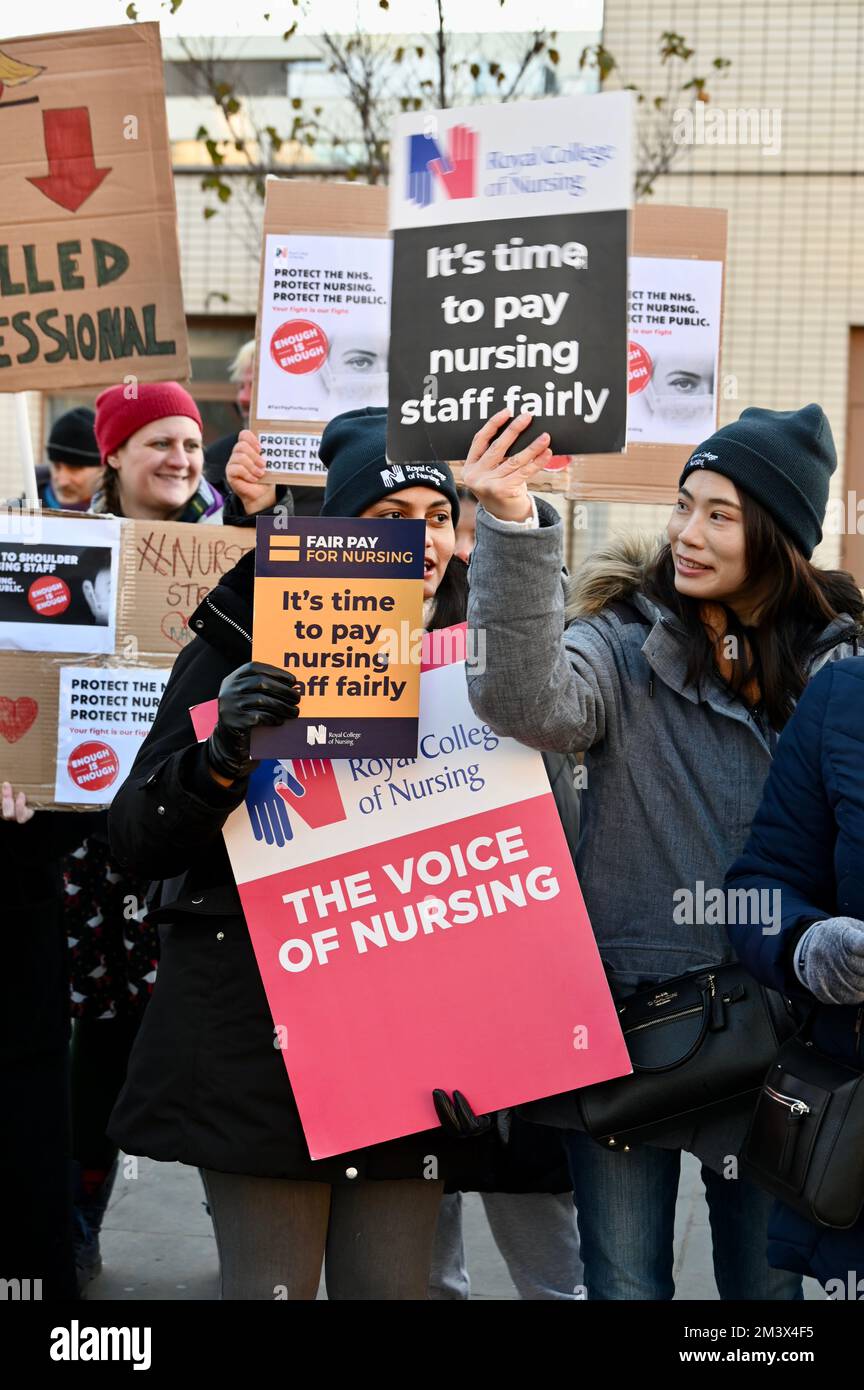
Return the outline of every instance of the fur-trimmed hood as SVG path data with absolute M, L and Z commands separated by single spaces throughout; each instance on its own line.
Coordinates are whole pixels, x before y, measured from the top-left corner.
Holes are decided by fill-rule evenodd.
M 647 573 L 663 546 L 663 540 L 642 533 L 615 538 L 592 553 L 574 573 L 570 580 L 566 602 L 566 619 L 568 623 L 575 618 L 596 616 L 611 603 L 627 598 L 642 587 Z

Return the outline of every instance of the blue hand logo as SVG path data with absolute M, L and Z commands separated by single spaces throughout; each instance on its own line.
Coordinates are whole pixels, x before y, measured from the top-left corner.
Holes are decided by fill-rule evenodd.
M 442 169 L 449 172 L 451 166 L 434 139 L 421 134 L 416 134 L 409 137 L 408 199 L 421 207 L 428 207 L 433 201 L 433 175 L 429 167 L 431 161 L 440 161 Z
M 255 839 L 280 847 L 294 838 L 286 801 L 276 791 L 277 783 L 288 788 L 294 796 L 303 797 L 306 788 L 279 762 L 268 760 L 260 763 L 250 776 L 245 803 Z

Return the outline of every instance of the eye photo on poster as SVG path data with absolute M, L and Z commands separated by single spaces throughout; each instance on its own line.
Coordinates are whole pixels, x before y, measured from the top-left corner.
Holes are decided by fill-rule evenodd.
M 391 251 L 390 240 L 368 237 L 267 234 L 265 238 L 261 314 L 260 355 L 256 417 L 272 422 L 287 421 L 326 422 L 335 415 L 368 404 L 386 405 Z
M 629 264 L 628 318 L 629 324 L 627 443 L 696 444 L 716 429 L 723 264 L 718 261 L 631 257 Z
M 0 516 L 0 650 L 112 654 L 115 644 L 115 618 L 120 537 L 119 521 L 96 521 L 43 517 L 37 520 L 36 537 L 22 537 L 20 521 L 14 514 Z

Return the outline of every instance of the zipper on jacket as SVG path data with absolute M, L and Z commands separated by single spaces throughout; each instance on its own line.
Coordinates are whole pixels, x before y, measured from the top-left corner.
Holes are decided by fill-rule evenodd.
M 251 645 L 252 639 L 250 635 L 234 620 L 229 617 L 216 608 L 212 603 L 209 596 L 205 596 L 205 603 L 212 611 L 224 621 L 237 630 Z
M 776 1102 L 783 1105 L 789 1109 L 792 1114 L 799 1116 L 803 1116 L 811 1113 L 811 1108 L 803 1100 L 780 1093 L 766 1084 L 765 1091 Z

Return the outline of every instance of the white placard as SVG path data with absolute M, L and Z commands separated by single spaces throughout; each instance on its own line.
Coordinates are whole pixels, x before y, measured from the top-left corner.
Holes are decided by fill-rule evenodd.
M 55 801 L 66 804 L 107 805 L 129 773 L 135 758 L 153 722 L 170 670 L 163 668 L 105 668 L 68 666 L 61 669 L 60 673 Z
M 115 622 L 120 536 L 120 521 L 26 515 L 13 512 L 0 515 L 0 650 L 59 652 L 113 653 L 115 645 Z
M 415 112 L 396 118 L 391 145 L 390 225 L 398 229 L 575 212 L 601 212 L 629 207 L 632 200 L 631 144 L 633 97 L 628 92 Z
M 256 416 L 260 421 L 327 421 L 342 412 L 369 405 L 386 406 L 391 243 L 385 238 L 268 234 L 265 238 L 257 405 Z
M 717 429 L 717 393 L 723 266 L 720 261 L 631 257 L 629 261 L 629 326 L 627 443 L 698 444 Z
M 262 432 L 259 437 L 261 455 L 270 473 L 301 473 L 324 479 L 327 471 L 319 457 L 320 436 L 309 434 Z

